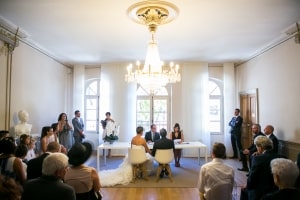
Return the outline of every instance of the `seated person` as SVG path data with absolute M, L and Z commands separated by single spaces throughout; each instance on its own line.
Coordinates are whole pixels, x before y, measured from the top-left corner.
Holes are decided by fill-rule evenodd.
M 20 184 L 24 184 L 26 180 L 26 175 L 23 166 L 23 162 L 15 156 L 16 145 L 15 140 L 13 137 L 7 137 L 0 140 L 0 174 L 13 178 Z
M 152 155 L 154 157 L 156 153 L 156 150 L 159 149 L 173 149 L 173 150 L 175 149 L 174 144 L 174 142 L 170 139 L 166 138 L 167 134 L 166 128 L 165 130 L 163 127 L 160 131 L 160 133 L 161 139 L 160 139 L 156 141 L 155 142 L 153 146 Z M 165 173 L 167 175 L 168 175 L 168 171 L 167 173 L 166 169 L 163 169 L 161 172 L 160 177 L 163 177 Z
M 297 156 L 297 159 L 296 164 L 300 172 L 300 152 Z M 300 190 L 300 174 L 298 177 L 295 185 L 298 190 Z
M 271 160 L 278 158 L 278 154 L 277 154 L 272 150 L 273 146 L 272 140 L 265 136 L 257 136 L 254 142 L 256 146 L 258 154 L 252 158 L 252 164 L 247 181 L 246 190 L 243 186 L 241 196 L 248 196 L 248 199 L 252 200 L 253 199 L 260 199 L 264 195 L 271 192 L 275 191 L 277 189 L 274 183 L 273 177 L 270 166 Z
M 11 178 L 6 177 L 2 175 L 0 175 L 0 199 L 3 200 L 19 200 L 21 199 L 22 189 L 21 185 L 17 184 L 15 180 Z
M 154 142 L 160 139 L 160 135 L 156 130 L 156 125 L 154 124 L 153 123 L 150 127 L 151 130 L 147 132 L 146 131 L 145 138 L 145 139 L 147 143 L 152 142 Z
M 22 196 L 22 200 L 63 200 L 76 200 L 75 192 L 73 188 L 67 184 L 63 183 L 63 179 L 68 168 L 68 158 L 65 154 L 61 153 L 52 153 L 44 159 L 42 169 L 42 176 L 38 178 L 27 181 L 23 188 L 24 190 Z
M 25 161 L 24 163 L 24 160 L 27 154 L 28 150 L 27 146 L 25 145 L 18 145 L 15 150 L 15 155 L 16 159 L 19 159 L 20 160 L 22 164 L 22 168 L 23 172 L 25 175 L 25 179 L 27 179 L 27 175 L 26 171 L 27 169 L 27 165 Z
M 92 153 L 92 145 L 86 141 L 82 143 L 77 143 L 72 146 L 68 153 L 70 168 L 66 173 L 64 177 L 65 183 L 73 187 L 75 191 L 76 195 L 76 200 L 90 200 L 90 195 L 94 195 L 95 193 L 100 191 L 100 180 L 97 172 L 95 168 L 87 166 L 84 164 L 90 157 Z
M 247 154 L 250 157 L 253 153 L 257 151 L 256 147 L 254 143 L 255 138 L 258 136 L 264 136 L 264 135 L 261 131 L 261 126 L 258 124 L 254 124 L 252 125 L 253 143 L 248 148 L 241 150 L 240 154 L 243 167 L 242 168 L 238 168 L 239 171 L 244 171 L 249 172 L 249 170 L 247 162 Z
M 280 200 L 284 199 L 291 200 L 299 200 L 300 198 L 300 191 L 299 191 L 294 187 L 296 180 L 299 175 L 299 170 L 295 163 L 288 159 L 280 158 L 276 158 L 278 159 L 273 159 L 271 162 L 271 169 L 272 171 L 275 184 L 278 186 L 279 190 L 275 192 L 271 193 L 268 194 L 263 197 L 262 200 Z
M 5 130 L 0 130 L 0 140 L 6 137 L 9 137 L 9 131 Z
M 136 136 L 133 137 L 131 141 L 131 146 L 135 145 L 138 146 L 143 146 L 145 149 L 146 153 L 148 153 L 148 156 L 146 157 L 150 158 L 148 157 L 152 158 L 151 154 L 151 150 L 149 149 L 145 139 L 141 136 L 143 136 L 143 127 L 140 126 L 136 128 Z M 142 166 L 142 177 L 147 180 L 148 180 L 148 175 L 147 168 L 150 167 L 152 171 L 152 159 L 148 159 L 143 165 Z
M 232 193 L 234 182 L 234 170 L 228 165 L 224 164 L 223 160 L 226 156 L 226 149 L 223 143 L 214 143 L 212 150 L 212 156 L 213 160 L 210 162 L 203 165 L 200 170 L 199 177 L 198 186 L 200 194 L 200 200 L 216 200 L 220 199 L 225 200 L 232 200 Z
M 54 141 L 52 142 L 50 142 L 47 146 L 47 148 L 46 152 L 39 156 L 35 158 L 28 161 L 27 166 L 27 180 L 37 178 L 41 176 L 42 176 L 42 164 L 44 159 L 51 153 L 59 152 L 61 151 L 61 147 L 59 143 Z

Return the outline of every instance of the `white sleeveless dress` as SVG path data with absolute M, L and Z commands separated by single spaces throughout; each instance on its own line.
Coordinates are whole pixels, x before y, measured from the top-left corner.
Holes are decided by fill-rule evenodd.
M 98 172 L 101 182 L 101 186 L 103 187 L 107 187 L 117 185 L 125 185 L 129 184 L 132 180 L 133 176 L 132 171 L 132 166 L 128 158 L 128 153 L 123 160 L 123 161 L 119 166 L 118 168 L 114 169 L 106 170 L 102 170 L 99 172 Z M 154 158 L 150 154 L 146 153 L 146 155 L 148 159 L 147 168 L 148 174 L 150 174 L 152 172 L 153 168 L 153 162 Z

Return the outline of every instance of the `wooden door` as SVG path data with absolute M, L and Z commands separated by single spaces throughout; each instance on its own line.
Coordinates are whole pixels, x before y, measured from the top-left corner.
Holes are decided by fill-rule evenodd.
M 257 89 L 253 90 L 250 90 L 245 92 L 241 92 L 240 95 L 240 104 L 241 116 L 243 117 L 242 132 L 242 142 L 243 148 L 245 148 L 249 147 L 252 143 L 252 133 L 251 128 L 252 124 L 258 123 L 258 114 L 257 95 Z

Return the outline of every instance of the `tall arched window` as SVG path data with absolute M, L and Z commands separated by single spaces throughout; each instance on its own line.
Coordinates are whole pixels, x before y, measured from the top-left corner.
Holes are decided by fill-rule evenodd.
M 99 133 L 99 95 L 100 97 L 99 90 L 99 83 L 100 83 L 99 79 L 91 79 L 93 80 L 88 80 L 86 81 L 85 98 L 85 118 L 84 116 L 85 122 L 85 130 L 90 133 Z
M 138 87 L 137 94 L 137 100 L 136 104 L 137 108 L 137 115 L 136 120 L 137 118 L 136 125 L 139 126 L 143 126 L 144 130 L 147 131 L 150 129 L 150 125 L 154 123 L 157 127 L 157 131 L 158 130 L 162 128 L 166 128 L 168 131 L 169 117 L 169 110 L 168 99 L 169 97 L 166 88 L 162 88 L 159 93 L 154 96 L 149 95 L 144 91 L 142 87 Z
M 223 114 L 223 95 L 222 91 L 223 85 L 222 87 L 222 82 L 216 79 L 212 79 L 212 77 L 209 81 L 209 127 L 210 133 L 222 133 L 223 131 L 223 126 L 222 122 Z

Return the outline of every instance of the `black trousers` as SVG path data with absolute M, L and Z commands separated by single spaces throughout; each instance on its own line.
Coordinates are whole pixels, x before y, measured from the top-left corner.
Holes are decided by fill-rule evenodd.
M 234 133 L 232 134 L 231 135 L 231 141 L 234 154 L 233 156 L 236 157 L 238 157 L 238 153 L 239 153 L 241 149 L 242 151 L 241 137 L 241 133 Z
M 240 160 L 241 158 L 243 168 L 248 168 L 247 160 L 247 156 L 249 156 L 243 153 L 243 149 L 241 149 L 240 152 Z

